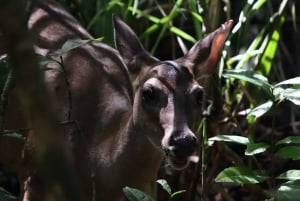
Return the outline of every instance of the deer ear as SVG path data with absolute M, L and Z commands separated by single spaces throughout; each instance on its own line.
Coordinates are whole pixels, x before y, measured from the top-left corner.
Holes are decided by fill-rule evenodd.
M 203 78 L 201 77 L 209 76 L 214 73 L 217 67 L 217 64 L 219 61 L 224 43 L 233 24 L 233 20 L 229 20 L 219 28 L 213 32 L 209 34 L 201 40 L 196 43 L 188 52 L 186 55 L 179 59 L 179 61 L 184 63 L 185 66 L 189 68 L 190 71 L 194 73 L 196 79 Z
M 114 31 L 115 45 L 120 54 L 124 61 L 127 66 L 130 73 L 138 73 L 141 69 L 141 67 L 147 66 L 153 64 L 153 63 L 158 61 L 159 60 L 155 58 L 150 55 L 143 47 L 141 43 L 136 35 L 129 26 L 118 17 L 117 16 L 113 16 Z

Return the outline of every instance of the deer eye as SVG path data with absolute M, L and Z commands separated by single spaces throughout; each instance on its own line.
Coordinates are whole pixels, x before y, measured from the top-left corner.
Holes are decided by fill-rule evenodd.
M 143 102 L 154 103 L 157 98 L 157 90 L 152 86 L 144 86 L 142 89 L 142 96 Z
M 196 104 L 198 105 L 202 105 L 204 96 L 204 91 L 203 89 L 199 87 L 200 88 L 196 88 L 193 92 L 192 91 L 194 99 Z

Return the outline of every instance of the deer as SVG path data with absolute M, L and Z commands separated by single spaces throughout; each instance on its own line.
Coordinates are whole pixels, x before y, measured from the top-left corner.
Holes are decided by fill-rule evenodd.
M 225 41 L 233 24 L 231 19 L 214 31 L 195 43 L 185 55 L 174 60 L 161 61 L 146 51 L 134 31 L 123 21 L 118 16 L 113 16 L 115 49 L 103 43 L 87 43 L 71 50 L 61 57 L 56 59 L 61 62 L 49 62 L 43 71 L 44 81 L 52 97 L 58 117 L 61 122 L 76 122 L 70 126 L 65 125 L 66 146 L 73 150 L 73 155 L 85 200 L 110 201 L 117 201 L 124 200 L 123 187 L 128 186 L 144 190 L 157 177 L 157 173 L 164 159 L 176 170 L 182 170 L 187 167 L 198 146 L 198 140 L 195 134 L 195 130 L 201 119 L 201 112 L 205 91 L 198 81 L 202 77 L 211 76 L 216 70 Z M 39 2 L 33 9 L 28 21 L 28 28 L 33 36 L 36 53 L 43 56 L 48 56 L 59 50 L 68 39 L 89 39 L 93 38 L 64 8 L 54 1 L 48 0 Z M 30 121 L 15 104 L 8 104 L 8 114 L 5 129 L 28 128 Z M 23 200 L 32 200 L 39 195 L 40 183 L 33 179 L 33 175 L 22 173 L 22 181 L 24 195 Z M 14 95 L 14 88 L 9 95 L 11 101 L 16 101 Z M 22 117 L 20 121 L 15 121 L 15 117 Z

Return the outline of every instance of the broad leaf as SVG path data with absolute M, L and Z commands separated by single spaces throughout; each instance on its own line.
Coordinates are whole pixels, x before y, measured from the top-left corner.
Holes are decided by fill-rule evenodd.
M 250 143 L 249 145 L 248 143 L 245 153 L 245 155 L 253 155 L 265 152 L 270 146 L 268 144 L 264 143 Z
M 289 170 L 285 172 L 278 176 L 277 179 L 281 179 L 293 181 L 298 180 L 300 180 L 300 170 Z
M 208 139 L 209 142 L 212 143 L 215 141 L 234 142 L 235 143 L 242 144 L 246 145 L 250 143 L 248 138 L 240 136 L 232 135 L 217 135 L 219 136 L 215 136 Z
M 226 70 L 223 74 L 224 77 L 227 78 L 232 78 L 237 79 L 248 82 L 262 88 L 267 94 L 271 95 L 271 86 L 269 83 L 267 78 L 260 74 L 256 73 L 257 72 L 241 69 L 238 69 L 234 70 Z
M 286 146 L 288 147 L 284 147 L 278 150 L 275 154 L 277 156 L 281 158 L 287 159 L 298 160 L 300 159 L 300 147 L 298 146 Z
M 282 201 L 299 201 L 300 189 L 300 181 L 290 181 L 285 183 L 284 183 L 280 185 L 280 186 L 277 190 L 275 194 L 275 200 Z
M 128 187 L 124 187 L 123 190 L 123 191 L 125 194 L 126 198 L 130 201 L 154 201 L 154 199 L 150 196 L 143 192 L 137 189 Z
M 300 105 L 300 89 L 296 89 L 288 88 L 281 91 L 282 98 L 283 97 L 297 105 Z
M 300 84 L 300 76 L 298 77 L 292 78 L 278 83 L 275 85 L 273 86 L 276 87 L 284 85 L 296 85 Z
M 267 179 L 267 177 L 258 173 L 259 172 L 243 167 L 230 167 L 225 169 L 220 173 L 219 173 L 216 179 L 215 178 L 216 182 L 227 182 L 245 184 L 254 184 L 262 182 Z
M 166 180 L 162 179 L 158 180 L 156 182 L 161 185 L 164 190 L 170 195 L 172 195 L 172 192 L 170 187 Z
M 295 144 L 300 143 L 300 136 L 291 136 L 287 137 L 277 142 L 276 145 L 285 144 Z
M 265 103 L 258 106 L 253 109 L 248 113 L 247 118 L 254 116 L 255 118 L 259 118 L 260 117 L 270 110 L 273 105 L 273 102 L 269 100 L 270 101 L 268 101 Z

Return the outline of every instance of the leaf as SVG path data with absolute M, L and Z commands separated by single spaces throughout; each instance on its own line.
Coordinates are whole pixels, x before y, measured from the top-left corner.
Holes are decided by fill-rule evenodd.
M 284 85 L 296 85 L 300 84 L 300 76 L 298 77 L 292 78 L 278 83 L 275 85 L 273 86 L 276 87 Z
M 227 182 L 245 184 L 254 184 L 262 182 L 267 179 L 267 177 L 263 175 L 261 175 L 256 171 L 243 167 L 229 167 L 220 172 L 215 180 L 217 181 L 215 182 Z
M 192 43 L 198 42 L 197 41 L 197 40 L 187 33 L 180 29 L 176 27 L 172 26 L 171 28 L 170 26 L 170 31 L 179 36 Z
M 288 147 L 284 147 L 278 150 L 275 154 L 277 156 L 281 158 L 287 159 L 298 160 L 300 159 L 300 147 L 298 146 L 286 146 Z
M 63 45 L 61 49 L 55 52 L 50 54 L 50 56 L 58 57 L 62 56 L 71 50 L 84 45 L 91 42 L 101 42 L 103 39 L 103 37 L 95 39 L 84 39 L 86 40 L 79 39 L 75 39 L 67 40 Z
M 270 110 L 273 105 L 273 102 L 269 100 L 270 101 L 268 101 L 265 103 L 258 106 L 253 109 L 248 113 L 247 118 L 254 116 L 255 118 L 259 118 L 260 117 Z
M 164 190 L 170 195 L 172 195 L 172 192 L 170 187 L 166 180 L 162 179 L 158 180 L 156 182 L 161 185 Z
M 278 176 L 277 179 L 281 179 L 293 181 L 298 180 L 300 180 L 300 170 L 289 170 L 285 172 Z
M 26 137 L 18 133 L 14 132 L 4 133 L 7 131 L 4 131 L 3 136 L 15 138 L 23 141 L 26 140 Z
M 248 143 L 245 153 L 245 155 L 253 155 L 265 152 L 270 146 L 268 144 L 264 143 L 250 143 L 249 145 Z
M 283 97 L 292 102 L 296 105 L 300 105 L 300 90 L 298 89 L 286 88 L 288 89 L 285 89 L 280 92 L 282 96 Z
M 150 196 L 143 192 L 137 189 L 128 187 L 124 187 L 123 190 L 123 191 L 125 194 L 126 198 L 130 201 L 154 201 L 154 199 Z
M 185 190 L 181 190 L 174 192 L 171 196 L 172 198 L 175 197 L 175 196 L 183 193 L 187 191 Z
M 300 143 L 300 136 L 290 136 L 288 137 L 287 137 L 277 142 L 276 145 L 287 144 Z
M 260 72 L 261 70 L 263 74 L 267 76 L 270 73 L 272 64 L 273 64 L 273 60 L 275 56 L 279 40 L 280 36 L 280 30 L 278 30 L 282 27 L 278 25 L 274 31 L 273 29 L 273 33 L 269 33 L 269 35 L 267 35 L 265 39 L 267 42 L 266 46 L 264 49 L 263 55 L 261 57 L 260 64 L 261 62 Z M 279 24 L 281 25 L 283 23 Z M 284 21 L 283 19 L 282 21 Z
M 277 190 L 275 194 L 275 200 L 282 201 L 299 201 L 300 189 L 300 181 L 290 181 L 285 183 L 284 183 L 280 185 L 280 186 Z
M 251 71 L 243 69 L 237 69 L 233 70 L 227 70 L 223 73 L 223 77 L 228 78 L 233 78 L 245 81 L 255 85 L 262 88 L 263 89 L 268 93 L 266 94 L 272 95 L 271 92 L 271 86 L 268 82 L 268 79 L 262 75 L 254 72 L 255 71 Z
M 246 145 L 250 143 L 248 138 L 240 136 L 232 135 L 217 135 L 219 136 L 215 136 L 208 139 L 209 143 L 212 142 L 217 141 L 232 142 L 240 144 L 242 144 Z
M 0 187 L 0 200 L 3 201 L 16 201 L 19 200 L 4 189 L 4 188 Z

